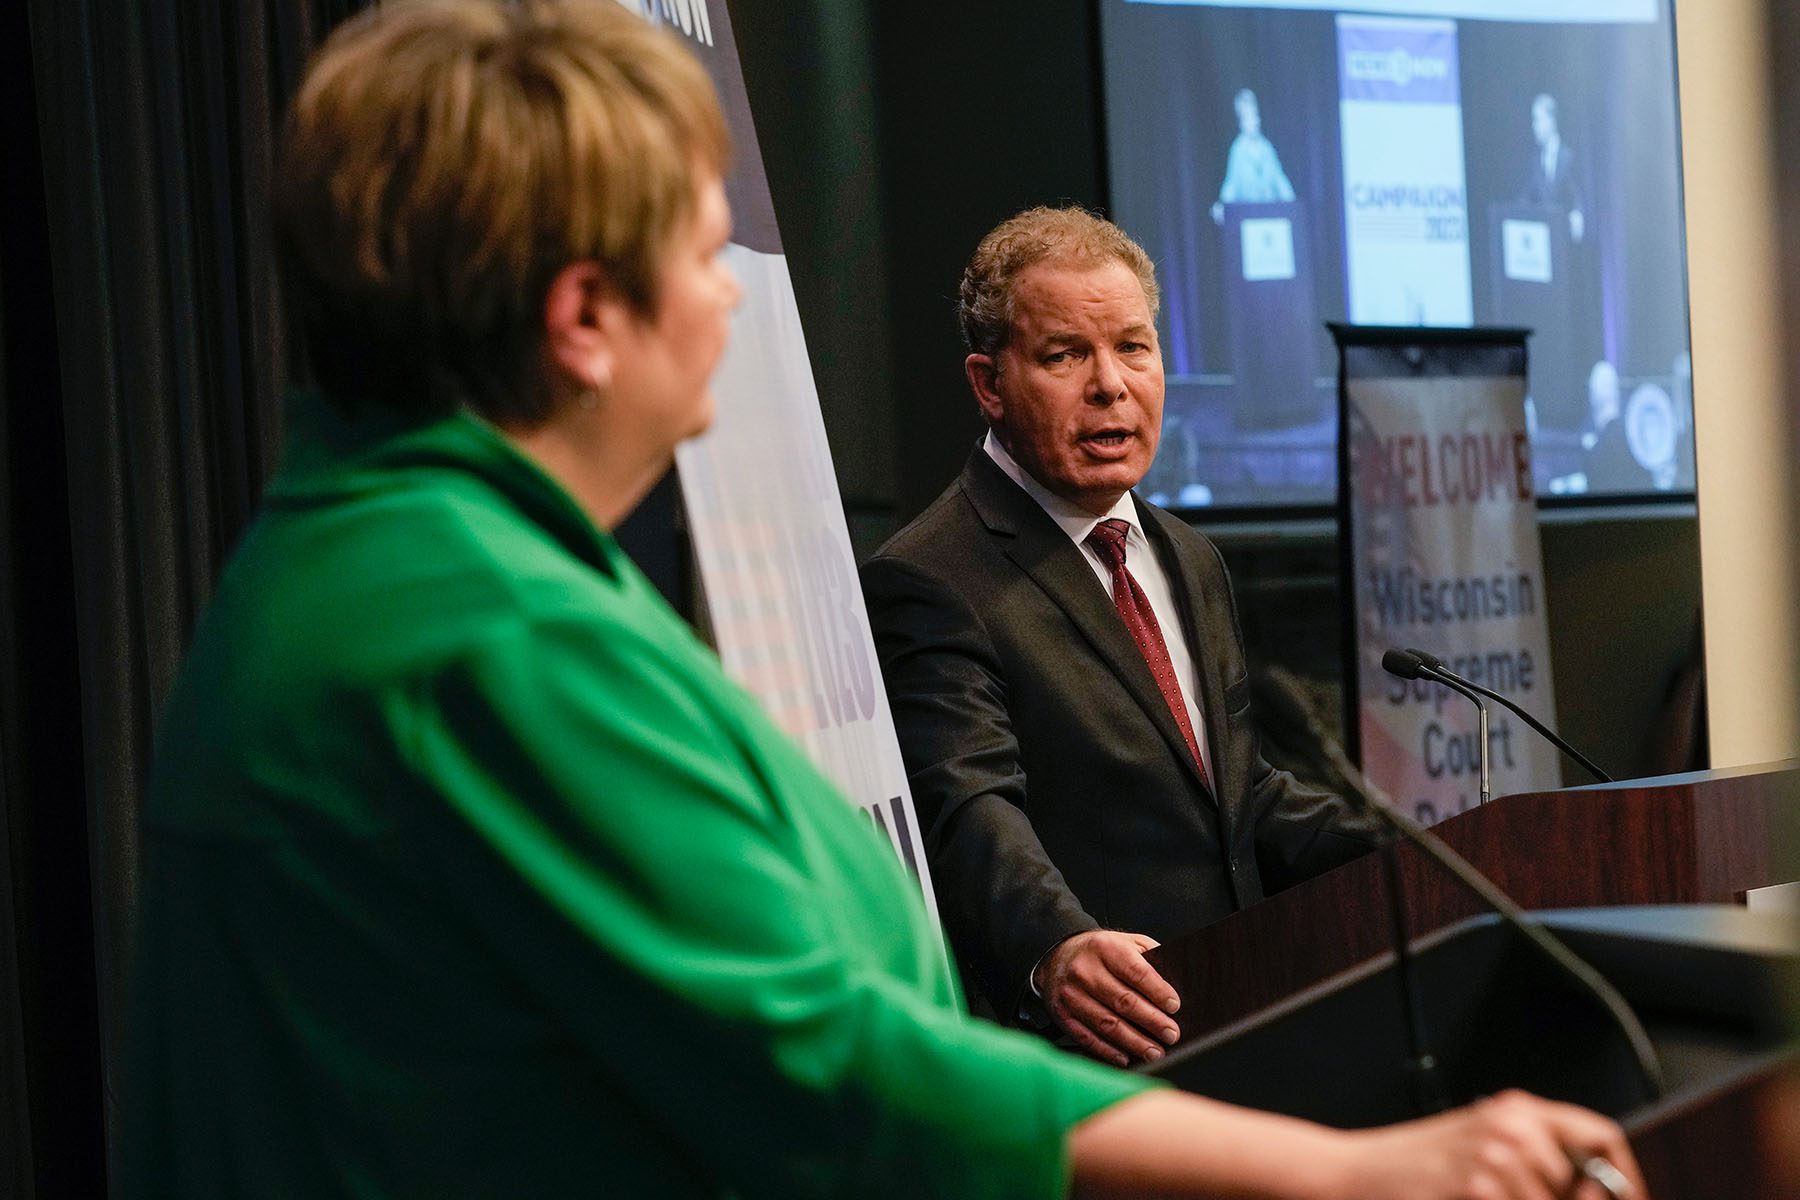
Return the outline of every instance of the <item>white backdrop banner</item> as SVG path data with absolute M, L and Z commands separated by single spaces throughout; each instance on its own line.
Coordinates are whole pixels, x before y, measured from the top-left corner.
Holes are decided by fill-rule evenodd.
M 1399 680 L 1383 671 L 1382 656 L 1390 648 L 1416 647 L 1435 655 L 1459 675 L 1505 694 L 1554 729 L 1555 704 L 1530 445 L 1524 411 L 1526 357 L 1522 333 L 1504 331 L 1340 330 L 1350 582 L 1354 597 L 1358 730 L 1363 768 L 1370 778 L 1427 824 L 1475 805 L 1479 797 L 1477 714 L 1469 700 L 1434 682 Z M 1492 705 L 1489 739 L 1493 795 L 1557 786 L 1560 780 L 1556 751 L 1499 705 Z
M 1339 55 L 1340 114 L 1349 320 L 1360 325 L 1468 326 L 1473 318 L 1457 32 L 1453 21 L 1341 15 L 1336 18 Z
M 932 901 L 929 872 L 873 644 L 788 269 L 782 250 L 727 9 L 722 0 L 619 0 L 627 7 L 681 35 L 713 74 L 734 139 L 733 169 L 726 183 L 735 225 L 727 260 L 744 287 L 744 300 L 733 318 L 731 342 L 713 382 L 718 411 L 712 430 L 678 449 L 679 478 L 715 643 L 726 671 L 758 697 L 777 724 L 804 746 L 818 766 L 884 831 Z

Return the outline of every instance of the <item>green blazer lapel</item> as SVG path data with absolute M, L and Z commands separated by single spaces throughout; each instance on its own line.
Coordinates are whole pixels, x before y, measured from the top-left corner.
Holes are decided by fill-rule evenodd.
M 1156 509 L 1134 496 L 1143 526 L 1155 547 L 1170 580 L 1198 682 L 1197 707 L 1206 730 L 1214 771 L 1229 771 L 1228 756 L 1224 751 L 1229 735 L 1225 697 L 1226 682 L 1219 673 L 1219 656 L 1213 652 L 1213 638 L 1230 638 L 1233 632 L 1201 625 L 1201 618 L 1207 612 L 1205 590 L 1213 578 L 1218 578 L 1217 587 L 1225 586 L 1215 566 L 1204 559 L 1195 539 L 1173 537 L 1164 524 L 1179 519 Z M 1220 795 L 1240 795 L 1244 781 L 1215 777 L 1213 781 Z
M 978 447 L 966 466 L 963 479 L 965 493 L 990 533 L 1004 539 L 1003 552 L 1063 611 L 1136 700 L 1199 787 L 1200 778 L 1188 746 L 1142 654 L 1084 555 L 1046 512 Z

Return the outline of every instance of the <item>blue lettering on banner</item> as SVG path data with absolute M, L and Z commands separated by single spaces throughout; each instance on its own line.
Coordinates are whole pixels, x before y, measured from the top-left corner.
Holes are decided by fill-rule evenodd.
M 1529 694 L 1537 684 L 1536 664 L 1530 649 L 1498 650 L 1441 657 L 1450 671 L 1470 681 L 1506 695 Z M 1424 678 L 1408 681 L 1392 675 L 1385 675 L 1384 697 L 1389 704 L 1397 706 L 1407 703 L 1429 704 L 1439 713 L 1455 695 L 1450 689 Z
M 1454 803 L 1440 807 L 1438 801 L 1432 798 L 1419 798 L 1414 803 L 1414 817 L 1420 824 L 1428 826 L 1435 824 L 1440 820 L 1465 811 L 1476 805 L 1468 792 L 1458 792 L 1454 798 Z
M 862 806 L 863 813 L 889 841 L 898 843 L 906 867 L 915 878 L 919 878 L 919 870 L 906 813 L 906 809 L 899 796 L 891 796 L 885 803 L 878 801 Z M 885 810 L 891 810 L 898 835 L 889 829 Z
M 821 730 L 875 717 L 877 676 L 861 632 L 864 626 L 861 594 L 827 528 L 815 527 L 792 532 L 782 528 L 782 559 L 798 568 L 793 592 L 803 604 L 801 642 L 806 658 L 815 726 Z
M 1479 734 L 1474 731 L 1448 731 L 1439 722 L 1431 721 L 1424 727 L 1422 738 L 1422 755 L 1427 773 L 1432 779 L 1476 774 L 1479 770 Z M 1511 769 L 1516 765 L 1513 757 L 1510 721 L 1503 717 L 1490 725 L 1488 740 L 1491 767 Z
M 1376 612 L 1383 627 L 1403 625 L 1429 625 L 1505 619 L 1536 615 L 1537 606 L 1535 579 L 1529 573 L 1497 574 L 1485 576 L 1420 578 L 1410 566 L 1398 570 L 1375 568 L 1370 571 L 1369 581 Z
M 1340 13 L 1337 18 L 1339 37 L 1340 99 L 1357 102 L 1460 105 L 1460 79 L 1455 66 L 1457 43 L 1454 23 L 1440 20 L 1390 20 Z
M 1455 210 L 1459 215 L 1464 209 L 1465 198 L 1462 189 L 1443 185 L 1424 187 L 1402 184 L 1376 186 L 1359 183 L 1351 188 L 1351 199 L 1354 206 L 1360 209 L 1442 209 Z
M 1441 82 L 1449 78 L 1449 64 L 1443 56 L 1434 54 L 1417 54 L 1402 45 L 1379 49 L 1359 49 L 1348 51 L 1343 58 L 1348 78 L 1360 82 L 1385 83 L 1404 89 L 1416 80 Z

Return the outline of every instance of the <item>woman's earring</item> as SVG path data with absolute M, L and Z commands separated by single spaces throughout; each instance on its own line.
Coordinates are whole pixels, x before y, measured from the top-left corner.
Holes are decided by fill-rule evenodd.
M 577 395 L 577 403 L 584 411 L 592 411 L 598 408 L 606 389 L 610 384 L 610 368 L 603 366 L 596 366 L 590 371 L 587 381 L 588 386 Z

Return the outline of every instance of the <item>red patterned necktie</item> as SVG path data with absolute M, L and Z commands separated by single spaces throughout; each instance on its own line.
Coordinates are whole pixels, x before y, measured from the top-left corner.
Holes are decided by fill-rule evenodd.
M 1109 567 L 1115 606 L 1148 665 L 1168 707 L 1189 747 L 1203 783 L 1210 792 L 1212 787 L 1161 630 L 1148 598 L 1126 567 L 1126 541 L 1130 528 L 1129 522 L 1119 519 L 1107 519 L 1099 522 L 1085 540 Z

